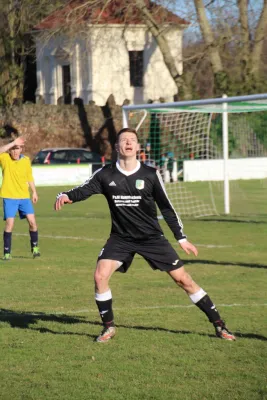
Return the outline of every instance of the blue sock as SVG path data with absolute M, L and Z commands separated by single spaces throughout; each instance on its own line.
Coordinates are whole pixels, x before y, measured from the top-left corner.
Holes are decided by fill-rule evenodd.
M 11 253 L 11 246 L 12 236 L 12 232 L 8 232 L 4 231 L 3 235 L 4 249 L 4 254 Z

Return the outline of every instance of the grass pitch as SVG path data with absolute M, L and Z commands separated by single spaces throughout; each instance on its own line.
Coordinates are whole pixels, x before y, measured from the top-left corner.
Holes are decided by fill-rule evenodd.
M 267 187 L 255 181 L 241 184 L 247 189 L 247 197 L 233 199 L 235 214 L 183 221 L 189 240 L 198 245 L 200 255 L 196 258 L 182 254 L 188 271 L 210 295 L 229 327 L 238 337 L 234 343 L 216 339 L 212 326 L 205 317 L 174 284 L 166 274 L 152 271 L 143 259 L 137 256 L 127 275 L 116 273 L 111 281 L 118 335 L 107 344 L 94 343 L 94 338 L 99 334 L 101 327 L 94 300 L 93 273 L 97 256 L 109 234 L 110 226 L 109 212 L 104 197 L 96 196 L 84 202 L 65 207 L 59 214 L 53 211 L 54 198 L 61 188 L 40 188 L 36 212 L 40 235 L 41 258 L 32 260 L 26 223 L 17 219 L 13 236 L 12 260 L 8 262 L 0 261 L 1 293 L 0 328 L 1 356 L 0 371 L 1 387 L 0 400 L 45 400 L 49 399 L 80 400 L 101 400 L 105 398 L 113 400 L 163 400 L 167 399 L 186 400 L 208 400 L 220 398 L 230 400 L 267 400 L 266 364 L 267 350 L 267 293 L 266 289 L 267 253 Z M 175 246 L 175 241 L 165 224 L 161 222 L 168 238 Z

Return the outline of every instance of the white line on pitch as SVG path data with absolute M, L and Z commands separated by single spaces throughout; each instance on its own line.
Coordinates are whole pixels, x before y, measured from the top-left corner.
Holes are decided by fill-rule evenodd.
M 91 219 L 97 220 L 101 220 L 104 218 L 93 216 L 88 215 L 90 214 L 86 214 L 83 216 L 72 216 L 60 217 L 60 218 L 56 216 L 54 217 L 48 216 L 42 216 L 38 215 L 38 219 L 43 218 L 47 220 L 48 219 L 56 219 L 61 221 L 64 220 L 83 220 L 83 221 Z
M 231 248 L 235 246 L 232 245 L 225 245 L 209 244 L 196 244 L 197 247 L 213 248 Z M 246 245 L 247 247 L 247 244 Z
M 76 240 L 95 241 L 99 241 L 99 240 L 103 241 L 106 239 L 100 238 L 93 238 L 81 237 L 71 236 L 49 235 L 40 235 L 38 236 L 42 238 L 57 239 L 72 240 Z M 14 235 L 21 236 L 29 236 L 29 234 L 19 233 L 14 233 Z
M 189 305 L 176 305 L 156 306 L 135 307 L 131 307 L 130 310 L 141 310 L 164 309 L 185 308 L 191 308 L 195 307 L 194 303 Z M 257 304 L 238 304 L 235 303 L 231 304 L 220 304 L 215 306 L 222 307 L 260 307 L 267 306 L 267 303 Z M 66 313 L 74 314 L 77 313 L 84 313 L 97 311 L 94 309 L 82 309 L 84 310 L 68 311 Z M 126 309 L 124 308 L 115 308 L 114 306 L 114 311 L 121 311 Z
M 58 311 L 28 312 L 30 311 L 20 312 L 22 311 L 16 313 L 16 311 L 10 312 L 0 312 L 0 318 L 1 316 L 20 315 L 26 316 L 29 315 L 37 316 L 48 315 L 73 315 L 87 313 L 98 313 L 97 307 L 93 309 L 82 309 L 78 310 Z M 134 307 L 130 308 L 130 310 L 144 310 L 144 311 L 156 309 L 163 309 L 192 308 L 196 306 L 192 304 L 190 305 L 176 305 L 156 306 Z M 220 304 L 216 306 L 221 307 L 263 307 L 267 306 L 267 303 L 257 304 L 237 304 Z M 114 308 L 114 311 L 126 311 L 125 308 L 121 308 L 117 307 L 119 308 Z M 128 310 L 129 312 L 129 307 Z
M 48 311 L 38 312 L 18 312 L 17 314 L 30 315 L 36 315 L 36 316 L 45 314 L 60 315 L 91 313 L 98 313 L 97 307 L 93 309 L 82 309 L 78 310 L 58 311 Z M 130 310 L 137 310 L 144 311 L 156 309 L 164 309 L 193 308 L 196 306 L 193 304 L 189 305 L 177 305 L 155 306 L 135 307 L 131 307 Z M 218 304 L 217 307 L 263 307 L 267 306 L 267 303 L 257 304 L 238 304 L 235 303 L 231 304 Z M 0 312 L 0 316 L 16 314 L 16 312 Z M 126 311 L 125 308 L 116 307 L 113 311 Z M 127 310 L 129 311 L 129 307 Z
M 103 241 L 106 239 L 102 238 L 94 238 L 82 237 L 74 236 L 50 235 L 39 235 L 39 237 L 55 239 L 63 240 L 61 239 L 68 240 L 76 240 L 95 241 L 99 241 L 99 240 Z M 239 246 L 227 245 L 207 244 L 196 244 L 197 247 L 214 248 L 228 248 L 237 247 Z M 28 236 L 28 233 L 14 233 L 15 236 Z M 250 245 L 252 244 L 246 244 L 246 246 Z

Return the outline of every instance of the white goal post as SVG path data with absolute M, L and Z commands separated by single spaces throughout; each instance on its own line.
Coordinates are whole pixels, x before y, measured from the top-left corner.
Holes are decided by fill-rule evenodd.
M 237 172 L 246 171 L 248 163 L 255 172 L 255 178 L 262 179 L 267 177 L 267 169 L 261 173 L 258 158 L 262 158 L 261 162 L 263 166 L 267 160 L 267 141 L 264 137 L 264 130 L 267 136 L 267 93 L 253 95 L 229 97 L 225 96 L 221 98 L 163 103 L 155 103 L 123 106 L 123 127 L 134 127 L 138 132 L 141 145 L 140 160 L 160 169 L 168 192 L 174 205 L 180 213 L 196 217 L 206 215 L 219 214 L 215 199 L 218 186 L 211 185 L 211 182 L 223 182 L 223 214 L 230 214 L 230 181 L 237 179 L 250 179 L 254 177 Z M 206 181 L 206 187 L 202 186 L 186 184 L 186 182 L 200 182 Z

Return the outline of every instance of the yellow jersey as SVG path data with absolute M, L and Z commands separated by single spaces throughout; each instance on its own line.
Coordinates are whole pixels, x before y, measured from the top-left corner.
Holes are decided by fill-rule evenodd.
M 31 164 L 29 157 L 22 155 L 21 154 L 19 160 L 13 160 L 9 153 L 2 153 L 0 156 L 0 165 L 2 169 L 2 176 L 3 174 L 2 185 L 0 191 L 0 197 L 4 198 L 17 199 L 21 199 L 30 198 L 30 195 L 28 182 L 32 182 L 34 181 L 32 173 L 32 169 Z

